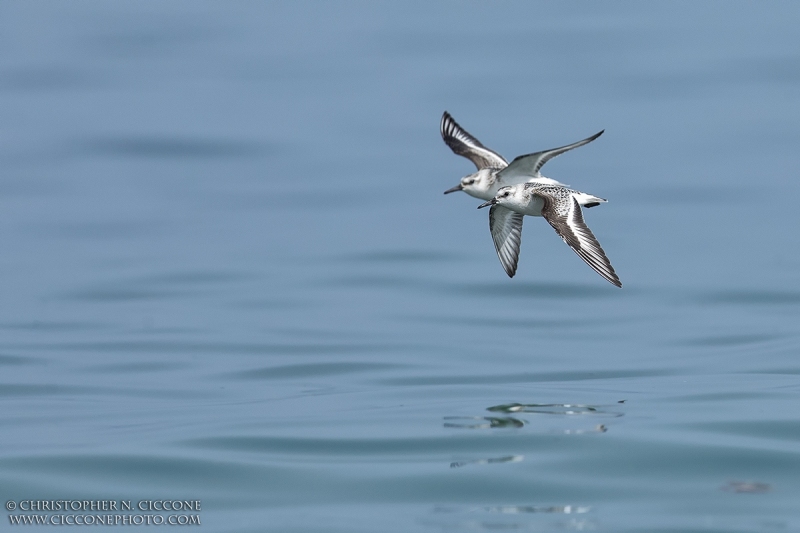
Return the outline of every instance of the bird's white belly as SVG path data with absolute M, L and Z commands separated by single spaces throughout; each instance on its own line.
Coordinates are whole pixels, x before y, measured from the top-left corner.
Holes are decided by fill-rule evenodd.
M 507 206 L 518 212 L 528 216 L 542 216 L 542 210 L 544 206 L 544 201 L 541 197 L 533 196 L 528 202 L 523 205 L 517 206 Z

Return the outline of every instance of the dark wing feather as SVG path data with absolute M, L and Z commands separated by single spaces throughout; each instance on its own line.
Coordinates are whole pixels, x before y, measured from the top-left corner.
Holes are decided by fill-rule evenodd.
M 570 199 L 571 205 L 566 214 L 558 214 L 555 208 L 556 200 L 548 195 L 535 193 L 544 199 L 544 206 L 542 210 L 542 215 L 555 230 L 558 235 L 571 247 L 573 251 L 601 276 L 614 285 L 621 288 L 622 284 L 604 251 L 595 237 L 584 221 L 579 203 L 574 197 Z
M 536 177 L 544 164 L 551 159 L 566 152 L 589 143 L 596 139 L 605 132 L 603 130 L 594 135 L 577 142 L 557 148 L 542 151 L 516 157 L 509 165 L 498 174 L 498 178 L 507 183 L 521 182 L 532 177 Z
M 456 154 L 467 158 L 473 162 L 479 170 L 486 168 L 505 168 L 508 163 L 502 156 L 484 146 L 479 141 L 460 126 L 452 117 L 448 112 L 444 112 L 441 120 L 440 127 L 441 134 L 444 141 L 451 149 Z
M 509 277 L 514 277 L 517 267 L 520 250 L 523 219 L 524 215 L 498 205 L 493 205 L 490 210 L 489 215 L 490 230 L 495 247 L 502 266 Z

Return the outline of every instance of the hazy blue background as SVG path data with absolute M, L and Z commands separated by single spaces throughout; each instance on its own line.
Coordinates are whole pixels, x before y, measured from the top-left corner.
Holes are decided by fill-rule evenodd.
M 5 0 L 0 12 L 0 499 L 201 499 L 203 530 L 288 532 L 531 531 L 800 531 L 800 220 L 800 4 L 791 2 L 548 3 L 46 2 Z M 443 144 L 437 127 L 444 109 L 484 143 L 508 157 L 565 144 L 605 129 L 599 140 L 548 163 L 544 174 L 610 200 L 585 215 L 626 286 L 618 291 L 581 262 L 541 219 L 527 219 L 518 275 L 508 280 L 496 258 L 480 202 L 463 194 L 441 195 L 474 167 Z

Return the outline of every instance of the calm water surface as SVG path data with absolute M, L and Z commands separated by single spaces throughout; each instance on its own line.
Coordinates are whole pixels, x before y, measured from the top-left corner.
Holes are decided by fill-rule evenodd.
M 799 8 L 795 3 L 542 4 L 83 2 L 6 2 L 0 5 L 0 424 L 1 499 L 199 499 L 203 530 L 288 532 L 531 531 L 800 531 L 800 243 L 796 199 L 800 194 L 800 101 Z M 546 175 L 611 200 L 585 214 L 626 286 L 618 291 L 580 262 L 542 219 L 527 219 L 518 275 L 508 280 L 496 259 L 480 202 L 463 194 L 441 195 L 473 167 L 446 149 L 437 126 L 443 110 L 505 157 L 566 144 L 605 128 L 602 138 L 546 165 Z

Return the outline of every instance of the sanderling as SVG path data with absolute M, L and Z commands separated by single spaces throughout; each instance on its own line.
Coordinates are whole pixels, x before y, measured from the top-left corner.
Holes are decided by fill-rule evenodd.
M 535 183 L 562 188 L 570 193 L 580 206 L 590 208 L 608 201 L 599 197 L 571 189 L 564 184 L 541 175 L 540 170 L 547 161 L 566 152 L 589 143 L 603 134 L 603 130 L 583 140 L 564 146 L 520 156 L 516 158 L 509 164 L 501 155 L 486 147 L 477 139 L 461 127 L 448 112 L 444 112 L 440 125 L 441 137 L 454 153 L 466 157 L 476 165 L 478 171 L 462 178 L 459 185 L 445 191 L 446 194 L 461 190 L 474 197 L 485 200 L 493 200 L 500 188 L 526 183 Z M 513 277 L 517 267 L 523 217 L 525 215 L 496 204 L 490 209 L 490 226 L 494 242 L 502 265 L 509 277 Z
M 491 205 L 490 214 L 490 229 L 499 258 L 509 276 L 513 277 L 516 270 L 520 247 L 523 215 L 542 216 L 573 251 L 600 275 L 614 285 L 621 288 L 622 284 L 599 243 L 584 221 L 578 197 L 579 192 L 562 185 L 555 185 L 532 182 L 502 187 L 494 198 L 477 207 L 481 208 Z
M 558 181 L 542 176 L 540 170 L 547 161 L 570 150 L 587 144 L 602 135 L 603 130 L 583 140 L 561 147 L 519 156 L 509 164 L 501 155 L 486 147 L 457 123 L 448 112 L 444 112 L 440 125 L 442 138 L 455 154 L 465 157 L 473 162 L 477 166 L 478 172 L 463 177 L 458 185 L 445 191 L 446 194 L 461 190 L 474 197 L 484 200 L 491 200 L 501 187 L 528 182 L 535 182 L 553 185 L 564 185 Z M 578 201 L 582 206 L 592 207 L 606 200 L 579 192 Z

